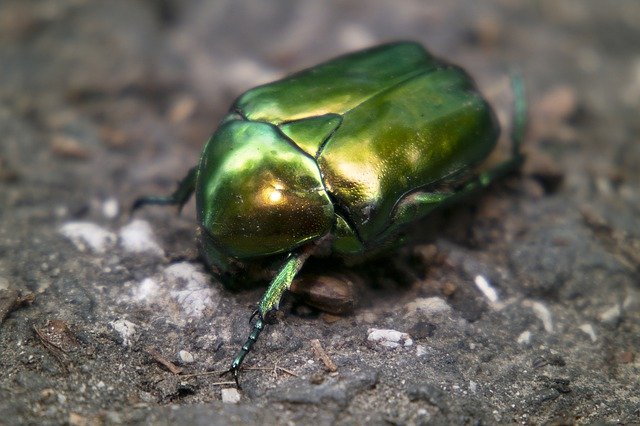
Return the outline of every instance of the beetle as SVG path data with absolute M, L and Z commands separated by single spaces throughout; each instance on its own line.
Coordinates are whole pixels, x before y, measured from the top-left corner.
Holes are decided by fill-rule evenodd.
M 495 114 L 464 69 L 437 59 L 416 42 L 395 42 L 348 54 L 240 94 L 205 146 L 198 165 L 192 168 L 173 194 L 165 197 L 142 197 L 134 202 L 133 209 L 149 204 L 172 204 L 182 207 L 195 192 L 201 254 L 208 266 L 220 275 L 227 286 L 236 287 L 232 278 L 240 270 L 265 259 L 280 265 L 251 318 L 252 330 L 229 369 L 238 385 L 238 369 L 265 327 L 265 318 L 279 307 L 280 300 L 307 258 L 327 246 L 335 256 L 358 256 L 395 243 L 402 227 L 460 199 L 519 167 L 523 159 L 520 150 L 526 115 L 522 83 L 512 78 L 515 95 L 511 157 L 489 170 L 477 169 L 494 149 L 500 130 Z

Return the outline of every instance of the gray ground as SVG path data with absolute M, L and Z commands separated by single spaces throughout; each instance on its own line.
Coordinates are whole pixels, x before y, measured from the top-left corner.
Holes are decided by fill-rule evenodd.
M 493 2 L 347 1 L 252 2 L 248 1 L 4 1 L 0 6 L 0 424 L 229 423 L 359 424 L 640 422 L 640 379 L 639 192 L 640 4 L 636 1 Z M 179 217 L 172 208 L 148 208 L 130 218 L 126 209 L 138 195 L 168 192 L 196 160 L 203 143 L 236 95 L 252 86 L 350 50 L 393 39 L 414 39 L 469 70 L 490 97 L 504 89 L 504 77 L 513 67 L 521 70 L 529 88 L 531 113 L 527 163 L 521 177 L 508 178 L 474 201 L 420 226 L 439 230 L 417 245 L 351 270 L 364 282 L 359 309 L 338 319 L 289 302 L 247 360 L 239 395 L 217 375 L 192 374 L 225 369 L 248 331 L 247 319 L 262 290 L 231 293 L 210 279 L 196 259 L 193 204 Z M 372 327 L 405 333 L 396 349 L 368 339 Z M 311 344 L 315 338 L 338 369 L 330 374 Z M 336 260 L 319 265 L 326 271 L 339 268 Z M 488 282 L 484 293 L 476 283 Z

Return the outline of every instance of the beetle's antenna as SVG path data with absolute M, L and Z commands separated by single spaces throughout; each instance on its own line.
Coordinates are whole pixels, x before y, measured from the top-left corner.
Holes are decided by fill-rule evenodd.
M 511 127 L 512 151 L 513 158 L 521 159 L 522 155 L 520 148 L 524 139 L 527 126 L 527 106 L 526 93 L 523 79 L 521 73 L 513 71 L 515 72 L 511 72 L 511 85 L 514 98 L 513 105 L 513 123 Z

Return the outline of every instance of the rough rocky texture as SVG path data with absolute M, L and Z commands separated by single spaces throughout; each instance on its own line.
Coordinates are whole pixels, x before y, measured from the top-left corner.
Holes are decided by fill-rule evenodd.
M 640 283 L 639 103 L 640 97 L 640 4 L 636 1 L 543 1 L 527 6 L 507 2 L 337 1 L 230 2 L 176 1 L 7 0 L 0 3 L 0 367 L 0 424 L 61 424 L 173 423 L 222 424 L 288 423 L 347 424 L 640 422 Z M 246 361 L 239 403 L 223 403 L 222 390 L 234 386 L 214 373 L 224 370 L 248 332 L 247 319 L 262 289 L 231 293 L 212 280 L 196 259 L 193 205 L 179 216 L 171 208 L 147 208 L 130 218 L 128 207 L 140 194 L 167 193 L 197 159 L 203 143 L 236 95 L 250 87 L 349 50 L 392 39 L 414 39 L 469 70 L 508 122 L 508 102 L 499 103 L 507 72 L 517 67 L 527 81 L 531 114 L 527 161 L 522 176 L 507 179 L 471 202 L 426 221 L 415 228 L 426 238 L 387 257 L 349 269 L 363 280 L 359 309 L 340 318 L 288 302 Z M 391 349 L 367 340 L 369 328 L 407 332 L 414 344 Z M 331 374 L 311 346 L 315 338 L 339 370 Z M 346 269 L 338 261 L 319 262 L 321 270 Z M 236 401 L 237 394 L 225 390 L 225 401 Z

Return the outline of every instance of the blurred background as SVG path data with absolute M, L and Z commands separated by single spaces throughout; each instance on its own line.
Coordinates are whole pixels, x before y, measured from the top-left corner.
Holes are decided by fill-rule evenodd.
M 640 1 L 492 1 L 346 0 L 340 1 L 0 0 L 0 346 L 0 424 L 47 423 L 84 424 L 193 421 L 235 423 L 282 422 L 419 424 L 431 421 L 446 423 L 638 422 L 639 285 L 640 151 Z M 248 371 L 239 405 L 224 403 L 217 376 L 184 378 L 158 360 L 168 360 L 187 373 L 223 369 L 246 332 L 246 319 L 261 291 L 232 294 L 211 283 L 196 260 L 193 204 L 180 217 L 171 209 L 146 209 L 135 220 L 127 212 L 132 200 L 146 193 L 166 194 L 197 160 L 203 145 L 235 98 L 249 88 L 347 52 L 393 40 L 418 40 L 436 55 L 465 67 L 495 104 L 506 127 L 509 122 L 508 73 L 518 71 L 526 82 L 530 115 L 526 163 L 520 178 L 507 181 L 469 210 L 456 211 L 445 235 L 433 243 L 399 252 L 395 260 L 417 275 L 382 276 L 391 295 L 378 290 L 357 313 L 338 320 L 289 313 L 265 334 L 252 362 L 270 371 Z M 371 326 L 408 332 L 416 342 L 413 347 L 389 352 L 366 340 Z M 325 374 L 307 341 L 318 337 L 338 365 L 338 375 Z M 500 307 L 492 303 L 473 283 L 481 273 L 500 293 Z M 194 313 L 184 314 L 185 292 L 205 301 Z M 127 246 L 128 230 L 148 237 L 143 248 Z M 178 257 L 184 261 L 188 277 L 171 281 Z M 145 299 L 145 278 L 160 285 L 154 300 Z M 272 373 L 274 362 L 296 374 Z

